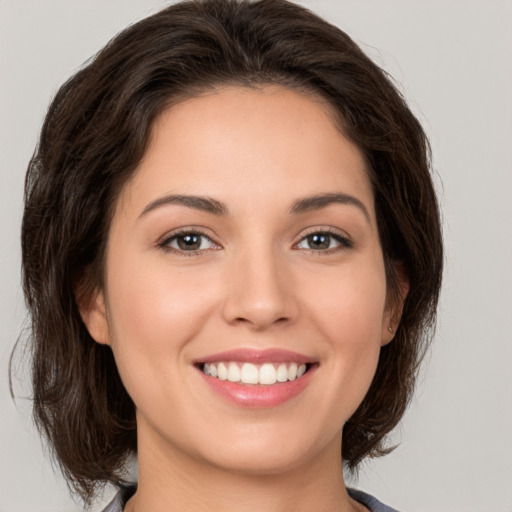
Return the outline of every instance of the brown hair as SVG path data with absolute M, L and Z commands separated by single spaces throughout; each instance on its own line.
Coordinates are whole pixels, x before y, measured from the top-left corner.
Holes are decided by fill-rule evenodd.
M 393 341 L 382 348 L 377 371 L 367 396 L 343 430 L 343 460 L 353 470 L 364 457 L 385 454 L 384 438 L 399 422 L 410 400 L 420 362 L 431 338 L 441 280 L 443 257 L 439 213 L 430 171 L 429 146 L 423 130 L 386 74 L 373 63 L 345 33 L 298 5 L 282 0 L 241 1 L 231 0 L 206 0 L 177 3 L 125 29 L 59 90 L 48 111 L 38 146 L 27 170 L 22 238 L 24 292 L 32 320 L 34 415 L 39 428 L 48 439 L 66 477 L 86 501 L 99 483 L 118 480 L 128 455 L 136 453 L 135 406 L 122 385 L 110 347 L 94 343 L 80 317 L 74 291 L 87 295 L 102 286 L 103 257 L 113 208 L 121 188 L 134 172 L 144 153 L 153 121 L 168 105 L 220 84 L 258 85 L 277 84 L 318 94 L 332 105 L 345 134 L 356 143 L 368 160 L 390 293 L 398 297 L 397 261 L 409 280 L 409 292 L 403 306 L 402 319 Z

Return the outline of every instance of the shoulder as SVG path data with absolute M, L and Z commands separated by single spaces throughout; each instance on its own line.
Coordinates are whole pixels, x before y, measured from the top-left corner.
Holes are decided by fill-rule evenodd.
M 135 492 L 137 487 L 135 483 L 118 483 L 118 491 L 112 500 L 101 512 L 122 512 L 127 502 Z
M 372 512 L 398 512 L 397 510 L 385 505 L 378 500 L 374 497 L 362 491 L 354 489 L 347 488 L 347 492 L 352 498 L 360 503 L 366 507 Z

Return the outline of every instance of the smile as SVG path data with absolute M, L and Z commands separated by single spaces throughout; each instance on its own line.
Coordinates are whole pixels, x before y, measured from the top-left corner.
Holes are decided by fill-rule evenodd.
M 249 349 L 238 349 L 210 355 L 195 361 L 194 364 L 208 389 L 223 400 L 237 407 L 261 409 L 276 407 L 290 401 L 302 393 L 308 386 L 319 368 L 319 362 L 310 356 L 286 350 L 276 349 L 259 350 Z
M 307 365 L 303 363 L 287 362 L 276 363 L 268 362 L 261 364 L 232 362 L 205 363 L 202 370 L 205 374 L 218 379 L 222 381 L 237 382 L 250 385 L 263 385 L 268 386 L 295 380 L 303 376 L 307 369 Z

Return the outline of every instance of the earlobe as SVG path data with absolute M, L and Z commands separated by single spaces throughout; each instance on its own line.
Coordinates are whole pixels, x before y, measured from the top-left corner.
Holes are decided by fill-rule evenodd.
M 393 340 L 395 335 L 395 331 L 389 322 L 383 322 L 382 331 L 381 342 L 381 346 L 385 346 Z
M 105 302 L 103 292 L 99 291 L 94 293 L 94 296 L 89 301 L 79 302 L 79 309 L 82 320 L 86 326 L 91 336 L 97 343 L 110 345 L 110 334 L 108 326 L 108 322 Z

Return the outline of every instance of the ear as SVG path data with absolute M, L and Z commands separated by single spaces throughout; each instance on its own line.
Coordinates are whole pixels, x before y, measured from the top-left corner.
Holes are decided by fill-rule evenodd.
M 86 293 L 80 286 L 75 287 L 75 294 L 80 315 L 91 336 L 97 343 L 109 345 L 111 340 L 108 322 L 106 306 L 104 294 L 102 290 L 96 290 L 90 293 Z
M 381 345 L 382 346 L 386 345 L 394 339 L 396 331 L 400 323 L 405 300 L 409 291 L 409 280 L 406 274 L 404 265 L 400 262 L 393 264 L 398 281 L 398 293 L 394 296 L 389 295 L 387 299 L 387 304 L 384 312 L 382 324 Z

